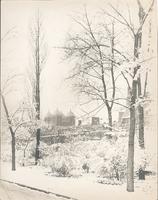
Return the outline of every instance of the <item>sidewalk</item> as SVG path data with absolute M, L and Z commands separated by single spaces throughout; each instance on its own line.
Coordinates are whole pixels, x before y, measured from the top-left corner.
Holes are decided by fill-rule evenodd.
M 69 178 L 55 177 L 46 175 L 46 170 L 43 168 L 38 166 L 28 167 L 17 167 L 17 171 L 11 171 L 9 164 L 3 163 L 1 169 L 1 179 L 7 180 L 12 182 L 17 183 L 31 187 L 38 188 L 42 190 L 66 196 L 80 200 L 115 200 L 119 199 L 124 200 L 128 199 L 129 200 L 134 200 L 138 199 L 145 200 L 156 200 L 156 178 L 154 179 L 143 181 L 144 182 L 137 181 L 135 185 L 135 193 L 130 193 L 126 191 L 126 185 L 106 185 L 97 183 L 94 177 L 88 175 L 84 177 L 76 178 Z

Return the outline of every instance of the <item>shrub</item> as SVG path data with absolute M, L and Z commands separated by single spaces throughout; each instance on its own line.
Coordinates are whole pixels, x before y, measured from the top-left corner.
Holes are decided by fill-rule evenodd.
M 56 168 L 57 169 L 55 169 L 59 176 L 65 176 L 63 177 L 68 176 L 70 175 L 70 171 L 68 166 L 67 166 L 65 162 L 63 162 L 61 166 Z
M 75 167 L 73 163 L 72 158 L 67 156 L 60 156 L 62 157 L 58 157 L 54 158 L 50 165 L 52 173 L 57 176 L 62 177 L 67 177 L 71 176 L 71 172 L 75 169 Z
M 125 178 L 126 174 L 127 160 L 127 155 L 126 146 L 121 144 L 120 145 L 121 141 L 118 140 L 115 144 L 115 146 L 111 146 L 111 149 L 108 150 L 102 162 L 101 164 L 100 162 L 100 168 L 99 166 L 98 173 L 99 177 L 110 179 L 114 179 L 119 181 Z
M 99 170 L 99 177 L 110 179 L 115 179 L 119 181 L 123 179 L 124 177 L 125 179 L 126 171 L 126 163 L 120 158 L 122 157 L 116 156 L 112 157 L 109 161 L 104 161 L 101 166 Z
M 82 166 L 83 170 L 85 170 L 88 174 L 89 172 L 89 168 L 90 168 L 88 163 L 84 163 Z
M 123 179 L 124 177 L 125 179 L 126 173 L 126 167 L 127 167 L 126 163 L 126 159 L 123 159 L 125 158 L 120 156 L 120 155 L 116 155 L 118 156 L 115 156 L 111 159 L 112 169 L 115 177 L 118 181 Z
M 49 150 L 49 146 L 46 144 L 42 142 L 40 142 L 40 150 L 39 148 L 40 154 L 40 159 L 44 158 L 44 157 L 48 156 L 49 152 L 48 152 Z M 30 158 L 35 157 L 35 150 L 36 146 L 35 142 L 33 142 L 28 146 L 30 147 L 26 150 L 29 151 L 29 156 Z
M 140 168 L 144 170 L 145 170 L 146 166 L 149 164 L 149 156 L 145 150 L 143 149 L 138 148 L 136 149 L 137 153 L 135 156 L 135 168 L 137 172 Z

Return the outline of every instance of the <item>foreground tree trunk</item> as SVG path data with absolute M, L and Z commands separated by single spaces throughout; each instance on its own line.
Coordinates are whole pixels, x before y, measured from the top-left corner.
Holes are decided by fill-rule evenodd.
M 108 112 L 108 120 L 109 130 L 112 131 L 112 111 L 109 107 Z
M 144 141 L 144 108 L 143 107 L 139 105 L 138 109 L 139 115 L 139 145 L 142 149 L 145 148 Z
M 134 146 L 135 130 L 135 104 L 137 89 L 137 81 L 133 80 L 132 89 L 131 101 L 130 110 L 130 129 L 129 134 L 128 149 L 128 153 L 127 170 L 127 191 L 130 192 L 134 192 Z
M 135 66 L 134 69 L 132 84 L 131 91 L 130 109 L 130 124 L 129 135 L 128 148 L 128 152 L 127 169 L 127 191 L 130 192 L 134 192 L 134 147 L 135 129 L 136 124 L 135 115 L 135 104 L 137 96 L 137 80 L 135 80 L 135 76 L 140 66 Z M 134 61 L 137 57 L 138 59 L 138 53 L 139 39 L 140 35 L 138 34 L 136 34 L 134 38 Z
M 12 170 L 15 171 L 16 169 L 16 165 L 15 160 L 16 162 L 15 153 L 15 134 L 13 131 L 12 136 Z
M 37 83 L 36 88 L 36 119 L 39 123 L 40 117 L 40 88 L 39 90 L 40 86 L 40 79 L 39 72 L 37 72 L 36 85 Z M 40 139 L 41 129 L 39 128 L 37 128 L 36 133 L 36 142 L 35 157 L 35 165 L 39 164 L 38 163 L 38 161 L 40 157 L 40 147 L 39 149 L 40 145 Z M 38 65 L 37 70 L 39 70 L 39 62 Z
M 146 147 L 144 145 L 144 108 L 143 106 L 139 104 L 138 107 L 138 122 L 139 138 L 139 146 L 142 148 Z M 141 86 L 141 81 L 140 74 L 137 80 L 138 86 L 138 96 L 140 99 L 142 95 Z
M 138 122 L 139 138 L 139 146 L 142 148 L 144 148 L 144 107 L 142 105 L 138 105 Z M 142 6 L 140 1 L 138 0 L 137 0 L 138 8 L 139 6 L 139 11 L 138 15 L 139 17 L 139 21 L 140 25 L 141 25 L 145 15 L 146 14 L 143 7 Z M 140 74 L 137 80 L 138 82 L 138 97 L 139 99 L 142 95 L 142 88 L 141 81 L 141 77 Z M 138 44 L 137 48 L 138 52 L 142 47 L 142 27 L 141 30 L 139 34 L 138 40 Z M 137 58 L 139 58 L 139 54 L 138 53 Z
M 40 157 L 40 148 L 39 150 L 40 144 L 40 129 L 41 128 L 37 129 L 36 136 L 36 143 L 35 156 L 35 165 L 39 164 L 38 163 L 38 161 Z
M 12 170 L 15 171 L 16 170 L 16 166 L 15 153 L 15 132 L 13 130 L 9 114 L 7 106 L 5 100 L 4 96 L 1 94 L 2 99 L 2 103 L 6 114 L 8 124 L 11 135 L 12 140 L 11 144 L 12 154 Z

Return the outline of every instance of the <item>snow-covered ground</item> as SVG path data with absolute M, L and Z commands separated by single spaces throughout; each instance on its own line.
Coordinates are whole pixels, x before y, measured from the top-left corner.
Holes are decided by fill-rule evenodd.
M 126 166 L 123 165 L 127 163 L 127 150 L 128 138 L 125 136 L 120 136 L 117 140 L 113 139 L 109 139 L 105 137 L 100 140 L 77 141 L 61 144 L 54 144 L 50 145 L 44 144 L 41 150 L 44 152 L 43 157 L 39 166 L 31 166 L 31 160 L 34 165 L 34 158 L 31 153 L 34 149 L 34 146 L 30 145 L 27 150 L 26 155 L 26 166 L 22 167 L 20 164 L 22 160 L 23 152 L 21 149 L 16 151 L 17 171 L 11 171 L 10 154 L 11 151 L 9 142 L 4 141 L 1 151 L 2 153 L 3 163 L 1 163 L 1 179 L 22 184 L 31 187 L 42 189 L 50 192 L 67 196 L 80 200 L 117 200 L 119 199 L 124 200 L 128 199 L 129 200 L 157 200 L 156 188 L 157 184 L 156 179 L 156 175 L 146 176 L 146 181 L 141 181 L 136 178 L 135 181 L 135 192 L 131 193 L 126 191 L 126 181 L 122 184 L 118 185 L 102 184 L 97 182 L 98 179 L 104 180 L 102 175 L 99 179 L 99 170 L 104 166 L 111 172 L 113 161 L 118 161 L 120 172 L 126 170 Z M 145 134 L 146 148 L 145 152 L 139 152 L 137 134 L 135 138 L 135 171 L 140 162 L 141 158 L 145 157 L 149 163 L 147 164 L 146 169 L 153 172 L 157 172 L 157 159 L 156 154 L 157 144 L 156 139 L 157 137 L 155 133 L 152 129 L 148 129 Z M 71 177 L 57 177 L 51 171 L 56 167 L 58 169 L 63 161 L 66 163 L 70 171 Z M 85 162 L 88 162 L 90 169 L 89 173 L 85 173 L 82 167 Z M 118 135 L 117 131 L 116 135 Z
M 54 195 L 49 193 L 49 194 L 44 193 L 40 191 L 31 190 L 28 188 L 19 186 L 16 184 L 9 183 L 5 182 L 1 182 L 0 185 L 0 199 L 3 200 L 65 200 L 65 198 L 60 196 Z
M 139 199 L 144 200 L 157 200 L 156 187 L 156 176 L 151 176 L 147 177 L 145 181 L 135 180 L 135 192 L 131 193 L 126 191 L 126 184 L 120 185 L 111 185 L 101 184 L 96 182 L 96 178 L 89 174 L 82 177 L 77 178 L 55 177 L 47 175 L 48 169 L 40 167 L 42 166 L 24 167 L 18 166 L 16 171 L 11 171 L 11 167 L 9 163 L 1 163 L 1 179 L 3 179 L 37 188 L 68 196 L 80 200 L 104 200 L 106 199 L 111 200 L 115 200 L 119 199 L 124 200 L 135 200 Z

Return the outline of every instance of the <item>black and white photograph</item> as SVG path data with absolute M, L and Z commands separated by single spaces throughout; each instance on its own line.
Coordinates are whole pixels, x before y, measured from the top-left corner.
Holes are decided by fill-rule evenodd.
M 157 127 L 158 105 L 157 96 L 158 92 L 157 69 L 157 0 L 151 0 L 23 0 L 1 0 L 1 77 L 0 100 L 1 104 L 0 115 L 0 200 L 131 200 L 158 200 L 157 191 Z

